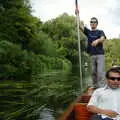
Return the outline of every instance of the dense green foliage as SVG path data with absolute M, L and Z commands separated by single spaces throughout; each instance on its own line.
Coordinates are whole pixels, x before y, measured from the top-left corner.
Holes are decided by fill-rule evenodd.
M 21 47 L 27 48 L 27 45 L 30 40 L 33 39 L 34 34 L 32 32 L 34 28 L 33 28 L 32 24 L 33 18 L 30 13 L 30 8 L 28 3 L 27 1 L 29 0 L 17 0 L 19 1 L 14 0 L 8 1 L 10 0 L 5 0 L 0 2 L 0 27 L 1 25 L 0 30 L 0 40 L 5 40 L 15 43 L 20 44 L 23 46 Z
M 68 14 L 64 13 L 64 14 L 60 16 L 55 19 L 50 20 L 44 23 L 42 30 L 50 36 L 54 42 L 56 46 L 57 50 L 57 54 L 60 56 L 64 57 L 68 59 L 73 63 L 78 61 L 78 42 L 77 37 L 76 22 L 75 23 L 76 19 L 74 16 L 69 16 Z M 85 39 L 86 39 L 81 32 L 81 46 L 83 46 L 82 52 L 86 51 L 85 50 L 84 47 L 85 49 Z
M 15 1 L 17 0 L 10 0 L 12 1 L 5 0 L 0 3 L 0 12 L 1 10 L 0 19 L 0 44 L 1 48 L 0 51 L 1 61 L 0 66 L 1 64 L 0 71 L 1 71 L 0 78 L 4 80 L 8 79 L 17 80 L 31 80 L 31 77 L 35 70 L 34 63 L 37 63 L 38 66 L 41 66 L 40 69 L 39 73 L 43 72 L 45 68 L 47 70 L 46 71 L 58 68 L 61 69 L 66 68 L 63 63 L 69 63 L 71 62 L 67 62 L 63 56 L 64 52 L 58 55 L 57 51 L 58 51 L 56 46 L 59 46 L 52 39 L 49 35 L 42 30 L 44 25 L 40 20 L 36 18 L 31 15 L 31 11 L 29 3 L 27 0 L 21 0 Z M 21 79 L 20 75 L 21 76 L 23 77 Z M 39 62 L 36 61 L 40 60 L 39 61 Z M 57 65 L 56 66 L 56 67 L 53 66 Z M 36 68 L 38 71 L 37 67 Z
M 13 43 L 6 41 L 0 41 L 0 77 L 2 81 L 2 79 L 5 80 L 17 80 L 15 81 L 20 80 L 31 80 L 32 66 L 32 61 L 29 54 L 24 50 L 21 49 L 20 46 L 17 45 Z
M 120 53 L 119 55 L 120 49 L 120 39 L 110 39 L 112 40 L 108 40 L 105 42 L 105 46 L 106 60 L 106 68 L 108 68 L 114 65 L 120 65 Z

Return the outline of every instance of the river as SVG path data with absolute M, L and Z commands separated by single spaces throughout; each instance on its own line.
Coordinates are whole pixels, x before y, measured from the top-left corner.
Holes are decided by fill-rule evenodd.
M 80 85 L 79 68 L 75 66 L 71 71 L 60 71 L 60 70 L 52 72 L 41 74 L 38 81 L 25 81 L 1 81 L 0 86 L 1 91 L 0 92 L 0 98 L 1 96 L 0 103 L 0 119 L 3 120 L 56 120 L 57 116 L 63 111 L 64 111 L 67 106 L 81 93 Z M 89 73 L 88 69 L 85 69 L 83 75 L 83 86 L 84 90 L 87 86 L 91 85 L 91 78 L 89 77 Z

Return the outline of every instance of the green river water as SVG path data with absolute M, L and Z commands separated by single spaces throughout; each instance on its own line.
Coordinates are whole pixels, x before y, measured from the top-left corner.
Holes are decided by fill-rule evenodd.
M 80 85 L 79 69 L 78 67 L 74 67 L 71 71 L 67 72 L 63 71 L 56 71 L 43 74 L 40 75 L 39 80 L 40 81 L 31 81 L 33 82 L 27 81 L 29 82 L 21 81 L 1 81 L 0 84 L 0 120 L 56 120 L 57 116 L 78 96 L 81 92 Z M 91 83 L 89 75 L 90 74 L 87 68 L 83 71 L 83 87 L 84 89 L 91 84 Z

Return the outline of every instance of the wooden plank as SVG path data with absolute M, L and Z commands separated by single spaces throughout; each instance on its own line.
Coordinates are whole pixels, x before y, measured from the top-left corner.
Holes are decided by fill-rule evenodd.
M 94 90 L 94 88 L 90 87 L 86 89 L 81 96 L 78 96 L 76 100 L 72 103 L 70 105 L 58 118 L 57 120 L 75 120 L 75 118 L 74 113 L 75 115 L 74 111 L 75 113 L 74 109 L 77 104 L 81 104 L 82 102 L 82 104 L 86 103 L 84 104 L 88 103 L 89 100 L 91 95 L 92 95 L 92 94 Z

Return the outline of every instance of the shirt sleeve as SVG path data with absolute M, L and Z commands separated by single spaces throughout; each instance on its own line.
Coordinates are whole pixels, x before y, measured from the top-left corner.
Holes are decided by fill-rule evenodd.
M 84 33 L 87 37 L 88 36 L 88 32 L 91 31 L 86 27 L 84 27 Z
M 105 38 L 106 39 L 107 39 L 105 34 L 101 29 L 100 33 L 100 37 L 104 36 Z
M 97 107 L 98 105 L 98 103 L 99 99 L 98 101 L 99 97 L 99 91 L 97 90 L 95 90 L 92 95 L 88 103 L 88 105 L 93 105 Z

